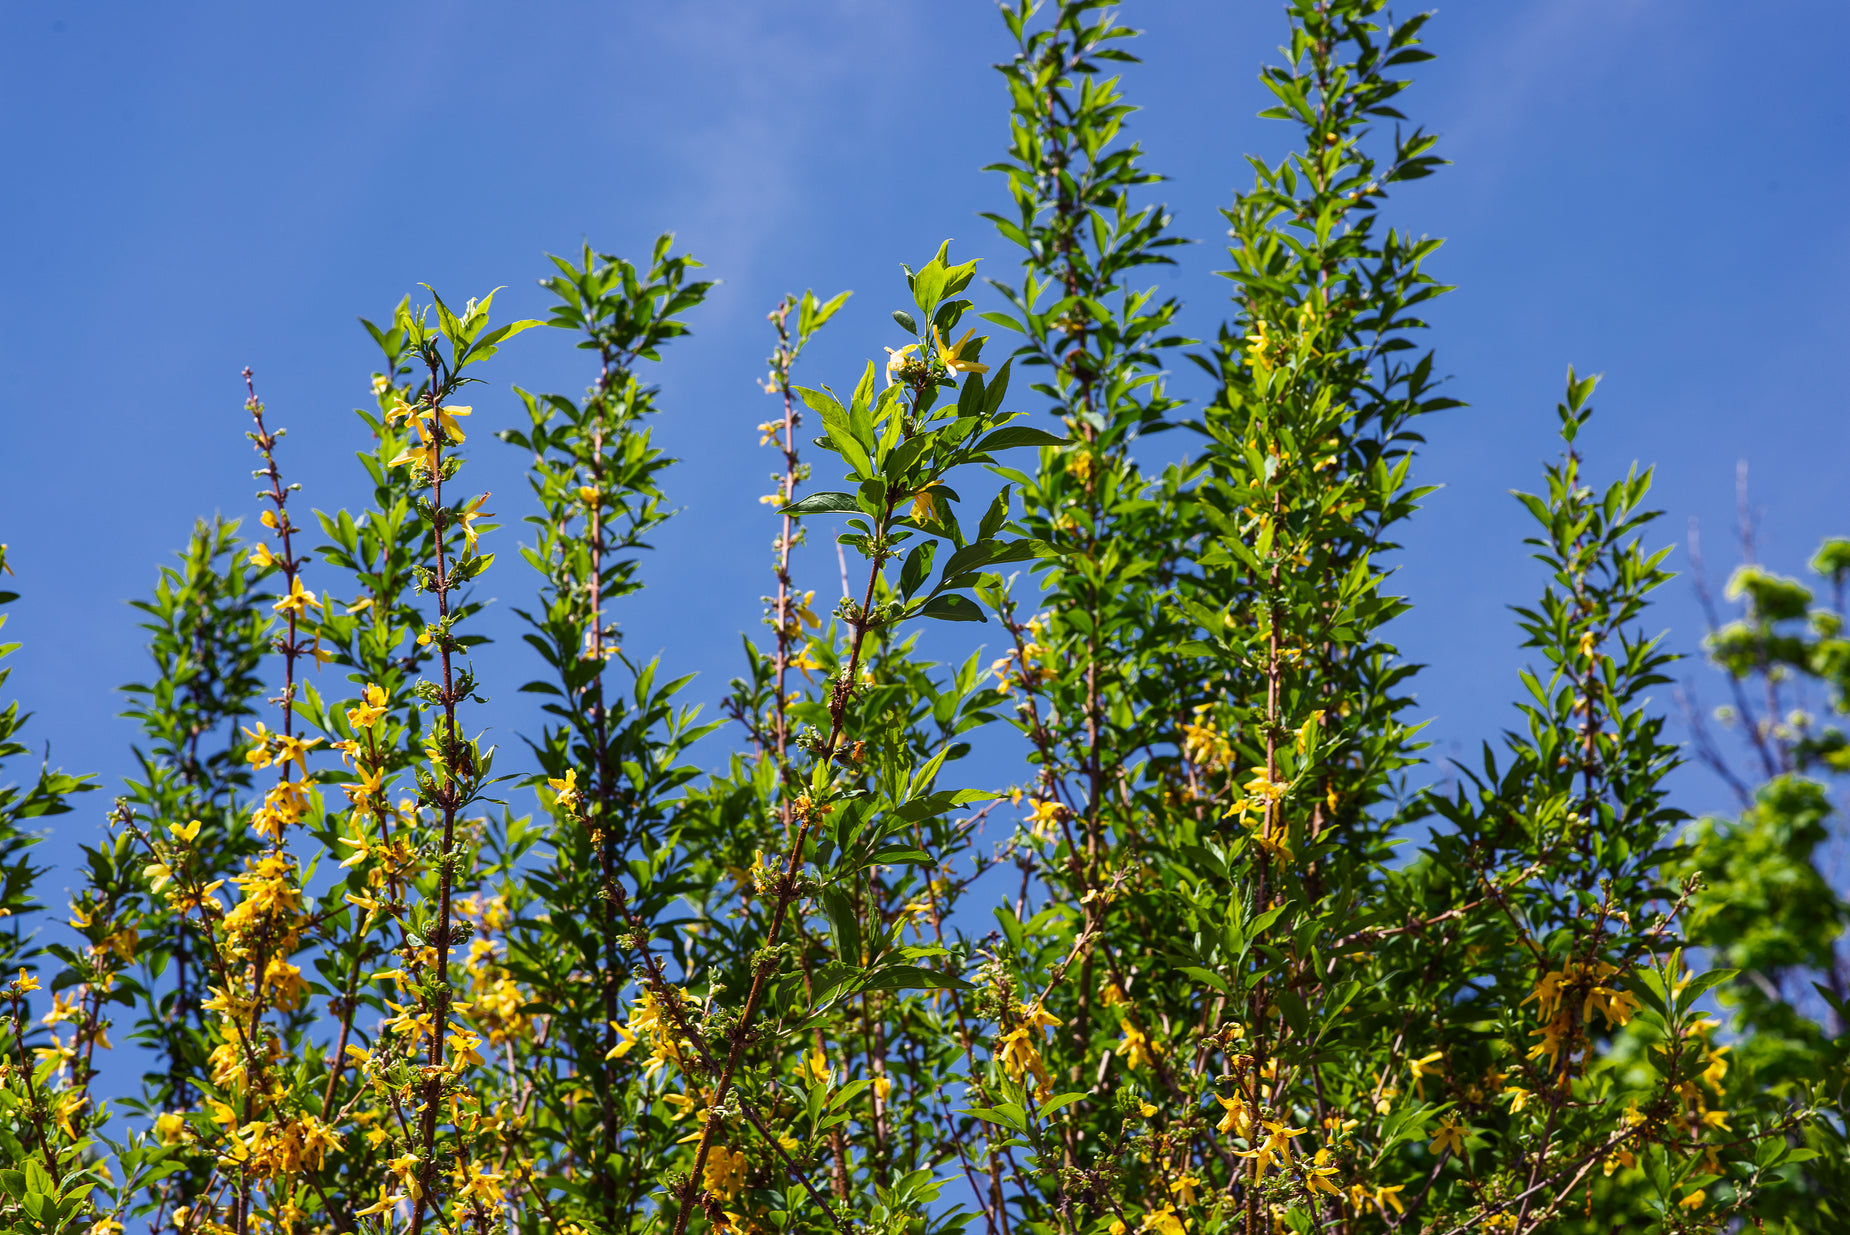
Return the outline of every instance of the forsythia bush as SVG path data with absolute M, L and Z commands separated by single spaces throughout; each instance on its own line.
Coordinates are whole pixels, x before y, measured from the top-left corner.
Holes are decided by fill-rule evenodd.
M 1389 560 L 1424 491 L 1410 477 L 1424 415 L 1450 406 L 1418 341 L 1436 242 L 1382 227 L 1377 210 L 1395 185 L 1439 170 L 1435 140 L 1396 111 L 1424 19 L 1393 24 L 1380 0 L 1292 0 L 1284 58 L 1260 79 L 1301 144 L 1229 205 L 1231 312 L 1205 347 L 1176 335 L 1177 306 L 1139 284 L 1175 245 L 1112 75 L 1132 34 L 1095 0 L 1005 7 L 1009 201 L 989 218 L 1022 257 L 977 331 L 971 263 L 942 248 L 913 270 L 882 355 L 832 386 L 799 381 L 801 355 L 848 297 L 789 296 L 775 307 L 762 442 L 777 459 L 765 624 L 714 720 L 702 720 L 688 683 L 625 653 L 618 622 L 671 502 L 649 376 L 709 291 L 665 236 L 641 264 L 586 249 L 543 281 L 556 300 L 548 321 L 491 321 L 491 301 L 402 303 L 370 332 L 380 352 L 362 419 L 368 508 L 315 511 L 254 388 L 245 403 L 263 486 L 259 528 L 205 521 L 141 606 L 154 666 L 130 693 L 143 744 L 59 927 L 39 934 L 26 827 L 93 783 L 47 771 L 0 796 L 9 1044 L 0 1067 L 0 1214 L 14 1231 L 337 1232 L 1156 1232 L 1842 1229 L 1842 905 L 1814 863 L 1831 806 L 1816 776 L 1849 769 L 1844 734 L 1777 701 L 1802 676 L 1845 696 L 1844 541 L 1819 555 L 1837 605 L 1755 567 L 1734 581 L 1748 611 L 1710 643 L 1735 688 L 1765 683 L 1771 714 L 1736 709 L 1765 771 L 1740 820 L 1686 827 L 1665 783 L 1680 758 L 1653 699 L 1671 661 L 1645 613 L 1667 550 L 1649 544 L 1648 472 L 1600 486 L 1576 446 L 1594 383 L 1570 374 L 1558 415 L 1563 452 L 1526 504 L 1549 583 L 1517 616 L 1530 657 L 1513 724 L 1468 767 L 1435 767 L 1407 717 L 1416 670 L 1387 639 Z M 481 743 L 494 715 L 471 666 L 485 573 L 518 588 L 547 723 L 512 750 Z M 596 360 L 585 397 L 469 395 L 515 335 L 540 325 L 574 332 Z M 531 465 L 521 522 L 497 528 L 466 464 L 496 414 Z M 99 1093 L 97 1053 L 116 1035 L 147 1063 L 139 1090 Z M 1167 392 L 1164 370 L 1186 354 L 1212 379 L 1213 397 L 1191 408 Z M 1021 758 L 1012 786 L 961 771 L 976 742 Z M 934 618 L 951 634 L 975 633 L 950 664 L 927 659 L 918 634 Z M 843 599 L 822 602 L 837 568 L 811 542 L 832 533 L 848 566 Z M 1138 442 L 1165 430 L 1182 461 L 1151 471 Z M 0 714 L 0 758 L 23 755 L 16 704 Z

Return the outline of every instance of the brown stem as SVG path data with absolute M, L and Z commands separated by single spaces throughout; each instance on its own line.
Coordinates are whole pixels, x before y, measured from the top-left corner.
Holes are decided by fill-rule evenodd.
M 709 1075 L 719 1071 L 722 1065 L 708 1051 L 703 1039 L 686 1020 L 677 992 L 669 984 L 657 958 L 648 946 L 646 929 L 630 905 L 620 883 L 615 886 L 616 904 L 629 925 L 642 959 L 649 989 L 680 1035 L 692 1044 L 701 1065 Z M 740 1100 L 739 1107 L 746 1119 L 784 1161 L 789 1176 L 797 1180 L 838 1227 L 842 1226 L 841 1220 L 780 1141 L 774 1136 L 749 1102 Z
M 769 953 L 776 945 L 786 914 L 797 893 L 796 877 L 809 831 L 822 816 L 819 803 L 803 815 L 783 870 L 761 958 L 755 958 L 752 983 L 737 1026 L 732 1030 L 730 1050 L 710 1104 L 714 1109 L 723 1105 L 749 1040 L 749 1031 L 776 965 Z M 817 759 L 818 767 L 829 768 L 839 747 L 845 728 L 847 708 L 857 682 L 870 614 L 883 560 L 877 554 L 872 560 L 859 615 L 854 619 L 850 655 L 845 674 L 836 684 L 830 701 L 831 727 Z M 710 1119 L 703 1126 L 693 1168 L 682 1194 L 672 1235 L 685 1235 L 717 1121 Z M 878 526 L 883 532 L 891 518 L 897 500 L 888 496 Z
M 54 1187 L 61 1185 L 61 1177 L 56 1158 L 45 1132 L 33 1075 L 34 1069 L 27 1052 L 23 1037 L 21 1007 L 21 997 L 16 993 L 11 996 L 12 1009 L 11 1018 L 16 1048 L 27 1094 L 32 1126 Z
M 586 709 L 593 731 L 595 791 L 597 822 L 592 834 L 596 845 L 605 901 L 615 880 L 614 795 L 608 747 L 608 719 L 603 686 L 602 558 L 604 549 L 602 513 L 604 420 L 615 378 L 613 353 L 606 347 L 594 402 L 590 463 L 593 500 L 589 503 L 590 597 L 590 655 L 597 670 L 585 689 L 589 704 Z M 616 920 L 607 913 L 603 915 L 604 954 L 602 966 L 603 1052 L 606 1061 L 600 1067 L 600 1135 L 603 1147 L 595 1179 L 609 1217 L 614 1217 L 617 1205 L 616 1182 L 607 1168 L 617 1152 L 617 1111 L 615 1087 L 607 1057 L 616 1044 L 616 1024 L 620 986 L 618 929 Z
M 435 1005 L 426 1065 L 431 1075 L 425 1084 L 419 1136 L 421 1192 L 413 1208 L 412 1235 L 420 1235 L 435 1179 L 434 1146 L 443 1079 L 448 1018 L 452 1001 L 449 985 L 449 958 L 452 936 L 452 897 L 455 869 L 455 821 L 460 798 L 455 768 L 464 746 L 455 732 L 456 702 L 452 664 L 453 642 L 448 631 L 449 595 L 452 586 L 445 547 L 445 520 L 442 505 L 442 448 L 446 435 L 437 411 L 451 384 L 439 382 L 438 360 L 429 356 L 431 379 L 426 398 L 432 423 L 431 518 L 437 567 L 433 589 L 437 598 L 439 625 L 437 637 L 441 674 L 440 697 L 444 714 L 441 779 L 435 796 L 444 816 L 438 856 L 438 909 L 433 943 L 436 954 Z
M 271 501 L 275 514 L 275 530 L 283 549 L 277 561 L 284 587 L 286 632 L 278 647 L 284 659 L 285 681 L 278 702 L 282 715 L 282 735 L 293 738 L 293 704 L 296 687 L 296 663 L 303 651 L 299 638 L 301 610 L 294 598 L 299 584 L 301 560 L 293 553 L 293 527 L 287 510 L 288 490 L 282 483 L 274 452 L 282 431 L 266 428 L 263 404 L 255 394 L 253 372 L 248 366 L 242 371 L 247 385 L 247 409 L 253 417 L 255 429 L 251 436 L 264 464 L 257 474 L 270 485 L 262 496 Z M 253 1043 L 260 1037 L 262 1022 L 267 1010 L 267 969 L 272 958 L 270 933 L 266 924 L 253 951 L 251 979 L 252 1005 L 247 1043 Z M 240 1235 L 246 1233 L 252 1188 L 247 1175 L 241 1170 L 237 1187 L 236 1227 Z M 243 1120 L 255 1118 L 255 1086 L 247 1088 L 243 1103 Z M 279 783 L 289 782 L 289 763 L 285 759 L 278 767 Z M 272 841 L 272 854 L 284 851 L 280 825 Z

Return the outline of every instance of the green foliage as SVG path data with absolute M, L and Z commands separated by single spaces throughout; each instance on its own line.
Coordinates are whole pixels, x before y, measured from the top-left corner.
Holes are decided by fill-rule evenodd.
M 1751 527 L 1743 529 L 1746 560 L 1732 573 L 1724 597 L 1740 605 L 1739 616 L 1724 622 L 1711 606 L 1707 652 L 1726 682 L 1731 702 L 1714 710 L 1726 736 L 1718 736 L 1692 707 L 1689 715 L 1699 759 L 1735 790 L 1742 809 L 1734 819 L 1702 818 L 1688 832 L 1678 871 L 1694 881 L 1689 936 L 1734 970 L 1735 978 L 1715 992 L 1731 1019 L 1735 1057 L 1758 1086 L 1795 1104 L 1811 1102 L 1830 1114 L 1803 1127 L 1803 1148 L 1782 1171 L 1787 1183 L 1755 1212 L 1780 1230 L 1838 1230 L 1846 1218 L 1841 1199 L 1850 1187 L 1850 1147 L 1842 1137 L 1850 1072 L 1844 1033 L 1850 1018 L 1850 961 L 1840 949 L 1849 910 L 1834 849 L 1836 778 L 1850 768 L 1844 731 L 1850 700 L 1844 627 L 1844 582 L 1850 542 L 1827 537 L 1810 564 L 1818 586 L 1777 575 L 1752 560 Z
M 70 795 L 96 788 L 89 776 L 74 776 L 42 767 L 27 786 L 0 781 L 0 917 L 13 919 L 0 927 L 0 968 L 10 970 L 32 954 L 28 920 L 40 907 L 33 899 L 35 883 L 45 870 L 31 863 L 28 850 L 41 839 L 21 826 L 28 820 L 59 815 L 71 810 Z M 0 711 L 0 767 L 30 749 L 18 739 L 31 714 L 21 712 L 18 700 L 6 700 Z M 2 663 L 20 647 L 19 643 L 0 643 L 0 689 L 4 687 L 13 667 Z M 16 592 L 0 589 L 0 607 L 19 599 Z M 6 561 L 6 547 L 0 544 L 0 574 L 13 574 Z M 4 629 L 8 614 L 0 613 L 0 630 Z
M 1416 673 L 1388 635 L 1413 602 L 1390 591 L 1396 545 L 1429 489 L 1414 474 L 1427 415 L 1450 408 L 1421 332 L 1439 242 L 1381 224 L 1388 193 L 1441 167 L 1435 139 L 1400 112 L 1427 18 L 1393 22 L 1380 0 L 1291 0 L 1289 42 L 1260 79 L 1297 143 L 1228 208 L 1231 309 L 1205 348 L 1177 334 L 1178 302 L 1139 284 L 1178 252 L 1119 77 L 1136 35 L 1100 0 L 1005 5 L 1008 209 L 986 215 L 1021 259 L 979 315 L 976 265 L 940 248 L 906 275 L 894 344 L 839 386 L 798 384 L 795 368 L 850 295 L 782 297 L 768 369 L 773 591 L 716 720 L 704 720 L 692 678 L 624 651 L 620 607 L 645 596 L 646 551 L 672 510 L 675 474 L 651 427 L 668 408 L 650 381 L 713 287 L 664 234 L 640 263 L 586 247 L 552 263 L 548 321 L 490 322 L 491 300 L 398 306 L 368 332 L 382 354 L 362 420 L 366 507 L 317 515 L 310 547 L 263 403 L 247 389 L 266 537 L 241 545 L 236 522 L 205 521 L 143 602 L 153 673 L 130 691 L 139 770 L 84 857 L 65 932 L 38 948 L 23 824 L 89 784 L 52 773 L 0 794 L 0 892 L 13 923 L 0 1094 L 0 1218 L 9 1230 L 344 1231 L 1058 1233 L 1701 1230 L 1842 1225 L 1846 903 L 1825 869 L 1850 682 L 1843 605 L 1850 541 L 1824 542 L 1817 589 L 1747 563 L 1728 586 L 1743 612 L 1709 640 L 1750 755 L 1739 818 L 1686 824 L 1668 782 L 1681 757 L 1655 701 L 1675 659 L 1649 621 L 1668 550 L 1650 546 L 1649 470 L 1596 486 L 1578 447 L 1596 382 L 1570 371 L 1556 417 L 1564 449 L 1524 504 L 1543 586 L 1514 616 L 1525 654 L 1511 727 L 1468 765 L 1436 766 L 1409 717 Z M 467 385 L 523 330 L 568 329 L 597 360 L 583 398 L 515 390 L 530 491 L 508 530 L 463 483 Z M 544 719 L 510 751 L 475 737 L 500 723 L 473 663 L 493 540 L 519 528 L 536 595 L 516 607 Z M 122 1007 L 154 1061 L 115 1141 L 95 1059 Z M 1165 376 L 1185 348 L 1213 388 L 1188 412 Z M 1021 763 L 1013 785 L 973 783 L 975 750 Z M 0 714 L 0 759 L 25 753 L 13 704 Z M 810 530 L 833 535 L 836 562 L 806 560 Z M 832 606 L 799 581 L 813 568 L 844 592 Z
M 92 776 L 74 776 L 42 766 L 28 785 L 0 782 L 0 916 L 14 918 L 0 933 L 0 968 L 10 969 L 27 956 L 28 937 L 21 933 L 25 918 L 40 907 L 32 900 L 34 884 L 44 870 L 32 865 L 26 853 L 39 838 L 23 829 L 25 821 L 63 814 L 71 810 L 70 795 L 95 789 Z M 31 714 L 21 712 L 18 700 L 8 700 L 0 711 L 0 765 L 28 752 L 28 746 L 18 739 Z M 10 658 L 21 644 L 0 642 L 0 662 Z M 0 545 L 0 574 L 12 575 L 4 545 Z M 18 593 L 0 588 L 0 607 L 18 600 Z M 0 663 L 0 688 L 4 688 L 13 666 Z M 9 616 L 0 612 L 0 631 Z

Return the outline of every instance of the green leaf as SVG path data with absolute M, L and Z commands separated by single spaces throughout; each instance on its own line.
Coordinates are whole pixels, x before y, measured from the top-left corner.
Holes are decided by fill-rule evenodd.
M 918 612 L 919 616 L 934 618 L 938 620 L 987 623 L 987 618 L 981 608 L 968 598 L 956 593 L 949 593 L 930 597 Z
M 830 513 L 859 513 L 860 507 L 854 495 L 833 491 L 827 491 L 808 495 L 781 508 L 779 513 L 798 515 Z
M 900 591 L 903 598 L 909 601 L 929 576 L 937 545 L 936 540 L 924 540 L 907 555 L 902 568 L 900 578 Z
M 1005 485 L 994 497 L 990 506 L 980 521 L 978 535 L 978 542 L 992 539 L 1006 521 L 1010 508 L 1011 486 Z
M 1278 905 L 1256 916 L 1247 927 L 1247 934 L 1249 938 L 1256 939 L 1264 935 L 1286 910 L 1287 906 L 1283 905 Z
M 981 540 L 958 549 L 947 562 L 935 590 L 966 586 L 965 576 L 985 566 L 1029 560 L 1047 551 L 1049 547 L 1045 542 L 1029 539 L 1020 539 L 1013 541 Z
M 1208 969 L 1198 966 L 1187 965 L 1178 967 L 1178 971 L 1188 975 L 1197 981 L 1225 994 L 1231 989 L 1224 978 Z
M 859 924 L 850 898 L 838 887 L 825 887 L 820 894 L 834 934 L 838 957 L 847 965 L 860 965 L 862 945 Z
M 1307 1037 L 1309 1025 L 1308 1012 L 1303 1000 L 1296 992 L 1289 989 L 1280 989 L 1276 992 L 1275 1000 L 1280 1012 L 1296 1036 L 1301 1039 Z
M 823 418 L 826 424 L 833 420 L 847 426 L 847 412 L 829 390 L 796 386 L 792 388 L 808 408 Z
M 966 1113 L 984 1121 L 997 1124 L 1022 1133 L 1027 1131 L 1025 1112 L 1013 1104 L 1005 1103 L 994 1108 L 976 1107 L 966 1108 Z
M 983 453 L 1024 446 L 1064 446 L 1070 444 L 1070 439 L 1061 438 L 1043 430 L 1029 426 L 1006 426 L 990 433 L 978 443 L 977 450 Z
M 1703 994 L 1712 988 L 1735 977 L 1739 973 L 1739 969 L 1717 969 L 1708 971 L 1691 979 L 1677 995 L 1677 1006 L 1679 1011 L 1687 1009 Z
M 974 986 L 961 978 L 921 966 L 895 965 L 880 968 L 872 972 L 866 985 L 868 989 L 883 990 L 938 989 L 955 990 L 973 990 Z

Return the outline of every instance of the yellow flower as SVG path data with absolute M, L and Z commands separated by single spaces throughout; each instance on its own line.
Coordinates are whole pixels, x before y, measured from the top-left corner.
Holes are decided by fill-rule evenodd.
M 935 517 L 935 505 L 931 491 L 939 486 L 935 479 L 912 496 L 911 518 L 919 523 L 927 522 Z
M 48 1062 L 56 1060 L 58 1075 L 62 1076 L 72 1060 L 76 1058 L 76 1049 L 53 1035 L 50 1046 L 34 1048 L 34 1053 L 41 1061 Z
M 184 1140 L 192 1140 L 190 1130 L 183 1115 L 170 1112 L 157 1116 L 154 1126 L 155 1135 L 162 1145 L 171 1146 Z
M 796 628 L 793 634 L 800 634 L 803 627 L 820 628 L 820 621 L 812 607 L 816 592 L 812 589 L 805 593 L 800 600 L 792 599 L 790 603 L 790 613 L 795 620 Z M 809 650 L 806 645 L 805 653 L 807 656 Z
M 697 1114 L 700 1123 L 705 1123 L 705 1108 L 697 1097 L 673 1091 L 663 1093 L 663 1101 L 674 1109 L 670 1119 L 676 1121 L 692 1113 Z
M 1522 1111 L 1533 1097 L 1533 1093 L 1520 1086 L 1512 1085 L 1505 1087 L 1502 1091 L 1503 1095 L 1510 1099 L 1512 1114 Z
M 313 594 L 304 590 L 299 574 L 291 579 L 290 591 L 273 605 L 273 610 L 280 613 L 287 612 L 300 616 L 310 607 L 321 610 L 322 604 Z
M 420 440 L 420 444 L 409 446 L 390 461 L 388 466 L 396 467 L 416 462 L 434 475 L 439 467 L 441 446 L 440 439 L 428 431 L 422 419 L 412 422 Z
M 576 780 L 576 768 L 568 768 L 563 778 L 549 778 L 548 783 L 555 793 L 558 804 L 568 810 L 576 809 L 581 800 Z
M 404 1198 L 400 1195 L 393 1193 L 389 1185 L 381 1185 L 379 1198 L 373 1205 L 355 1212 L 356 1216 L 370 1216 L 387 1214 L 395 1210 Z
M 356 730 L 369 728 L 378 722 L 385 714 L 387 702 L 386 692 L 376 684 L 369 684 L 364 690 L 361 705 L 346 709 L 346 718 L 350 728 Z
M 260 721 L 254 730 L 247 728 L 242 730 L 252 741 L 252 746 L 245 756 L 254 771 L 269 767 L 271 759 L 270 742 L 277 736 L 266 729 L 265 725 Z
M 1693 1211 L 1703 1206 L 1706 1201 L 1706 1194 L 1704 1190 L 1697 1189 L 1682 1199 L 1679 1203 L 1679 1207 Z
M 365 836 L 355 837 L 337 837 L 338 843 L 355 848 L 356 852 L 339 864 L 343 868 L 351 868 L 364 862 L 371 856 L 372 848 Z M 348 895 L 349 903 L 360 904 L 371 910 L 379 908 L 370 898 L 363 901 Z
M 1070 816 L 1070 811 L 1063 805 L 1052 800 L 1037 799 L 1033 803 L 1027 820 L 1036 839 L 1047 840 L 1055 839 L 1057 824 Z
M 1220 729 L 1211 715 L 1212 705 L 1203 704 L 1194 709 L 1197 720 L 1183 723 L 1183 756 L 1204 770 L 1214 771 L 1224 766 L 1234 758 L 1234 751 L 1229 737 Z
M 426 421 L 433 419 L 459 444 L 465 440 L 465 436 L 457 421 L 458 417 L 467 416 L 472 413 L 472 406 L 443 406 L 433 409 L 426 409 L 421 414 Z
M 1008 1032 L 1001 1037 L 999 1055 L 1011 1078 L 1018 1079 L 1025 1073 L 1033 1075 L 1039 1092 L 1045 1095 L 1050 1089 L 1049 1077 L 1035 1041 L 1031 1027 L 1024 1025 Z
M 365 810 L 371 808 L 383 792 L 384 766 L 378 766 L 365 773 L 359 783 L 344 783 L 341 787 L 356 810 Z
M 453 1071 L 460 1071 L 465 1067 L 482 1065 L 485 1061 L 478 1048 L 481 1040 L 480 1036 L 467 1030 L 455 1029 L 446 1036 L 446 1043 L 454 1055 L 451 1066 Z
M 1465 1136 L 1471 1131 L 1466 1127 L 1461 1125 L 1454 1115 L 1448 1114 L 1443 1119 L 1435 1136 L 1429 1145 L 1429 1149 L 1436 1153 L 1442 1153 L 1448 1150 L 1459 1155 L 1463 1155 Z
M 1215 1094 L 1215 1100 L 1221 1104 L 1225 1112 L 1216 1129 L 1223 1134 L 1249 1135 L 1251 1130 L 1251 1115 L 1244 1100 L 1238 1094 L 1230 1098 Z
M 1521 1003 L 1526 1004 L 1531 1001 L 1537 1001 L 1539 1015 L 1545 1020 L 1552 1019 L 1559 1005 L 1562 996 L 1561 985 L 1565 975 L 1562 971 L 1549 971 L 1539 979 L 1530 996 L 1524 999 Z
M 280 766 L 292 761 L 297 764 L 303 776 L 307 776 L 306 761 L 306 753 L 321 742 L 320 737 L 304 739 L 289 735 L 279 735 L 276 739 L 275 765 Z M 310 603 L 314 603 L 310 596 Z
M 1275 1162 L 1282 1167 L 1291 1166 L 1292 1160 L 1289 1139 L 1303 1134 L 1307 1129 L 1302 1128 L 1292 1129 L 1279 1122 L 1267 1120 L 1262 1122 L 1268 1133 L 1266 1139 L 1255 1149 L 1241 1152 L 1240 1156 L 1255 1159 L 1258 1172 L 1261 1176 Z
M 832 1084 L 832 1071 L 825 1055 L 819 1052 L 805 1052 L 799 1066 L 799 1074 L 807 1077 L 816 1083 L 825 1085 Z
M 1329 1165 L 1330 1151 L 1326 1149 L 1319 1149 L 1314 1158 L 1314 1165 L 1305 1168 L 1306 1183 L 1312 1192 L 1321 1191 L 1340 1197 L 1341 1191 L 1329 1179 L 1338 1173 L 1336 1167 Z
M 1142 1067 L 1146 1063 L 1157 1053 L 1155 1046 L 1139 1028 L 1127 1021 L 1122 1028 L 1123 1040 L 1120 1050 L 1128 1066 L 1134 1069 Z
M 150 892 L 158 894 L 173 877 L 173 872 L 168 864 L 161 862 L 155 862 L 144 867 L 143 876 L 150 881 Z
M 1358 1183 L 1350 1186 L 1348 1191 L 1350 1204 L 1359 1211 L 1367 1205 L 1372 1203 L 1384 1217 L 1390 1204 L 1396 1213 L 1404 1213 L 1404 1209 L 1397 1195 L 1406 1185 L 1377 1186 L 1371 1190 L 1367 1185 Z
M 1727 1045 L 1714 1048 L 1706 1055 L 1706 1066 L 1699 1079 L 1710 1086 L 1718 1096 L 1722 1093 L 1722 1080 L 1729 1067 L 1728 1061 L 1723 1057 L 1723 1052 L 1729 1050 Z
M 462 1199 L 477 1199 L 490 1203 L 499 1203 L 505 1199 L 500 1183 L 503 1177 L 501 1173 L 484 1173 L 478 1164 L 471 1162 L 458 1195 Z
M 616 1021 L 610 1021 L 609 1025 L 619 1037 L 619 1041 L 608 1051 L 604 1057 L 606 1061 L 620 1058 L 634 1046 L 637 1040 L 636 1035 L 625 1025 Z
M 417 1155 L 407 1154 L 388 1161 L 388 1168 L 406 1189 L 408 1195 L 415 1201 L 423 1195 L 423 1189 L 417 1177 L 417 1173 L 421 1160 Z
M 1269 772 L 1264 767 L 1256 767 L 1252 769 L 1254 777 L 1243 786 L 1248 794 L 1255 802 L 1256 806 L 1281 799 L 1290 787 L 1288 782 L 1273 781 Z
M 729 1200 L 744 1187 L 749 1165 L 745 1155 L 722 1145 L 714 1145 L 709 1151 L 704 1173 L 704 1184 L 708 1191 L 718 1193 Z
M 934 325 L 933 337 L 937 347 L 938 360 L 951 372 L 961 372 L 988 373 L 989 366 L 975 362 L 974 356 L 984 340 L 976 340 L 974 348 L 975 328 L 969 329 L 955 345 L 948 344 Z M 967 351 L 971 352 L 971 359 L 965 359 L 963 355 Z
M 1417 1093 L 1423 1094 L 1423 1079 L 1429 1075 L 1443 1075 L 1443 1067 L 1437 1066 L 1444 1056 L 1442 1051 L 1434 1051 L 1421 1058 L 1412 1060 L 1410 1064 L 1411 1076 Z
M 889 388 L 898 381 L 900 372 L 913 361 L 913 354 L 918 350 L 919 344 L 913 343 L 898 349 L 886 348 L 889 357 L 886 366 L 886 384 Z
M 1186 1235 L 1186 1225 L 1175 1213 L 1173 1204 L 1165 1204 L 1161 1209 L 1148 1211 L 1139 1230 L 1157 1235 Z
M 307 991 L 307 982 L 301 977 L 300 968 L 277 957 L 272 957 L 266 964 L 263 977 L 264 987 L 269 993 L 271 1001 L 276 1007 L 288 1010 L 299 1008 L 304 1001 Z
M 1269 351 L 1273 341 L 1267 336 L 1265 320 L 1256 318 L 1253 324 L 1254 332 L 1246 337 L 1248 358 L 1253 366 L 1262 370 L 1270 367 Z
M 266 544 L 258 542 L 255 546 L 248 560 L 250 565 L 265 569 L 275 565 L 278 561 Z
M 1140 1116 L 1146 1119 L 1153 1118 L 1158 1112 L 1158 1108 L 1155 1104 L 1147 1102 L 1140 1102 L 1138 1107 Z
M 462 528 L 468 551 L 475 552 L 479 532 L 473 525 L 473 521 L 479 518 L 493 517 L 493 513 L 481 509 L 491 494 L 484 492 L 458 514 L 458 521 Z
M 1565 1047 L 1564 1036 L 1571 1027 L 1571 1022 L 1567 1025 L 1562 1025 L 1563 1017 L 1557 1017 L 1540 1029 L 1532 1032 L 1531 1036 L 1539 1037 L 1543 1040 L 1529 1049 L 1526 1058 L 1535 1059 L 1547 1055 L 1551 1071 L 1558 1063 L 1560 1053 Z
M 184 826 L 176 824 L 169 824 L 170 835 L 177 841 L 183 844 L 189 844 L 196 839 L 202 827 L 201 821 L 194 819 Z
M 1590 1020 L 1592 1012 L 1598 1011 L 1609 1024 L 1619 1026 L 1627 1024 L 1641 1005 L 1636 996 L 1630 991 L 1610 987 L 1601 983 L 1593 986 L 1589 991 L 1583 1006 L 1583 1020 Z M 1616 971 L 1615 967 L 1602 962 L 1598 968 L 1607 976 Z
M 1057 1027 L 1064 1023 L 1045 1010 L 1038 999 L 1033 1005 L 1018 1005 L 1017 1013 L 1029 1029 Z

